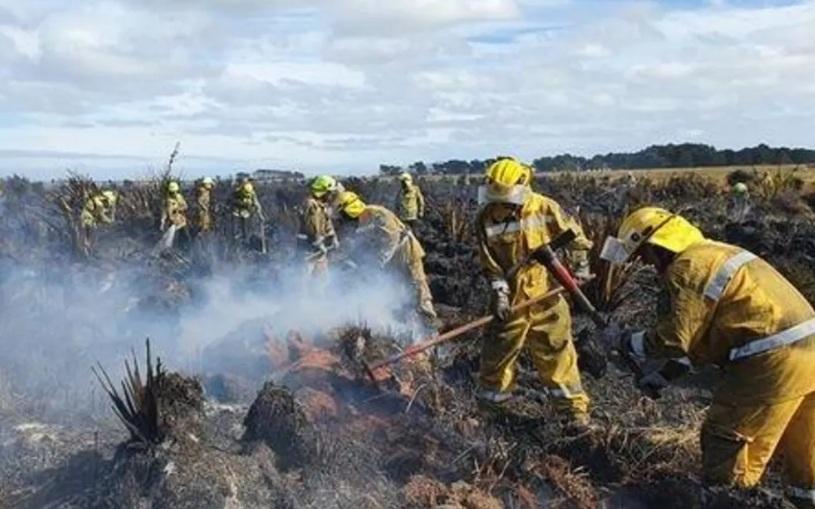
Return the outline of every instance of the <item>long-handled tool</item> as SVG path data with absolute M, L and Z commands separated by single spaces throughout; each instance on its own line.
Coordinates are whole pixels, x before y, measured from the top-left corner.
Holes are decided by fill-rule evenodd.
M 516 312 L 565 292 L 573 293 L 575 290 L 580 293 L 588 304 L 594 309 L 579 289 L 579 285 L 554 254 L 555 250 L 566 246 L 576 238 L 576 233 L 571 230 L 567 230 L 545 245 L 530 253 L 507 271 L 505 275 L 506 279 L 512 279 L 520 269 L 533 261 L 544 263 L 543 259 L 552 265 L 550 270 L 554 271 L 558 280 L 563 277 L 562 286 L 536 298 L 521 303 L 512 308 L 510 312 Z M 414 344 L 403 351 L 388 358 L 371 365 L 364 364 L 367 374 L 372 380 L 376 381 L 375 371 L 381 368 L 398 362 L 406 358 L 412 357 L 433 347 L 453 340 L 465 333 L 489 324 L 495 319 L 493 315 L 487 315 L 439 335 L 434 335 L 430 339 Z M 539 259 L 538 253 L 545 251 L 546 256 Z
M 384 367 L 397 363 L 402 360 L 408 358 L 413 357 L 438 345 L 450 342 L 470 331 L 480 328 L 489 324 L 495 320 L 495 315 L 487 315 L 443 333 L 439 335 L 434 335 L 429 339 L 412 345 L 399 353 L 370 365 L 366 363 L 364 365 L 368 375 L 372 381 L 376 382 L 375 372 Z M 523 302 L 511 308 L 511 312 L 517 312 L 563 293 L 567 289 L 560 287 L 538 297 Z

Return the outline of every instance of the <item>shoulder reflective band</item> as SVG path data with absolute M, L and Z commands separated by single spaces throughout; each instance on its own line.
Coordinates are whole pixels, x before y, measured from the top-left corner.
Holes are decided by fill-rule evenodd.
M 542 227 L 549 223 L 554 223 L 554 219 L 555 218 L 541 214 L 522 219 L 521 220 L 507 223 L 501 223 L 485 227 L 485 231 L 488 238 L 507 233 L 515 233 L 524 230 L 530 230 Z
M 801 499 L 815 503 L 815 489 L 808 489 L 791 486 L 787 486 L 787 491 L 788 495 L 792 498 Z
M 731 349 L 729 355 L 729 359 L 733 361 L 753 356 L 783 347 L 797 342 L 815 334 L 815 318 L 814 318 L 766 338 L 752 341 L 741 347 Z
M 705 288 L 704 295 L 714 301 L 718 301 L 721 297 L 730 281 L 737 271 L 744 265 L 757 258 L 755 255 L 747 251 L 742 251 L 727 260 L 719 269 L 714 277 Z

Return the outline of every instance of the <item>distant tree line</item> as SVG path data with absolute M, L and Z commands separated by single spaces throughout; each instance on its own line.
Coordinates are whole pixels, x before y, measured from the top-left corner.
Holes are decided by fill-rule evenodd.
M 599 169 L 633 169 L 755 165 L 778 164 L 798 164 L 815 163 L 815 150 L 799 148 L 773 147 L 763 144 L 751 148 L 719 150 L 709 145 L 685 143 L 681 144 L 654 145 L 638 152 L 598 154 L 590 158 L 568 154 L 540 157 L 532 162 L 537 172 L 564 171 L 579 171 Z M 466 161 L 462 160 L 452 160 L 429 164 L 419 161 L 406 167 L 391 165 L 380 165 L 380 173 L 386 175 L 395 175 L 405 170 L 418 175 L 429 174 L 446 174 L 455 175 L 480 173 L 495 159 Z

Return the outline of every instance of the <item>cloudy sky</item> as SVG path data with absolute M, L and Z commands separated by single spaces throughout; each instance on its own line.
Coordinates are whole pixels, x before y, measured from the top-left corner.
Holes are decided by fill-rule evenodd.
M 102 177 L 142 174 L 161 165 L 177 140 L 181 141 L 180 168 L 190 175 L 267 167 L 345 173 L 374 171 L 379 164 L 481 157 L 512 153 L 527 158 L 567 151 L 585 155 L 606 151 L 635 150 L 653 143 L 691 141 L 736 148 L 760 143 L 815 147 L 815 0 L 677 0 L 667 1 L 561 0 L 0 0 L 0 173 L 16 172 L 35 177 L 59 176 L 67 167 Z

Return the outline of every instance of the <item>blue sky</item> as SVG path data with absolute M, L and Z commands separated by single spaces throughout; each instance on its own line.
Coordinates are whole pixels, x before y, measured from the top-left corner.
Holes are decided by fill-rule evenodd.
M 381 163 L 481 158 L 510 153 L 526 158 L 565 152 L 584 154 L 641 148 L 653 143 L 692 141 L 733 148 L 760 143 L 810 146 L 815 116 L 815 1 L 762 1 L 388 0 L 120 0 L 116 1 L 0 0 L 0 173 L 20 172 L 39 179 L 60 176 L 69 168 L 102 177 L 138 176 L 160 166 L 177 140 L 182 142 L 178 166 L 189 175 L 268 167 L 339 173 L 371 173 Z

